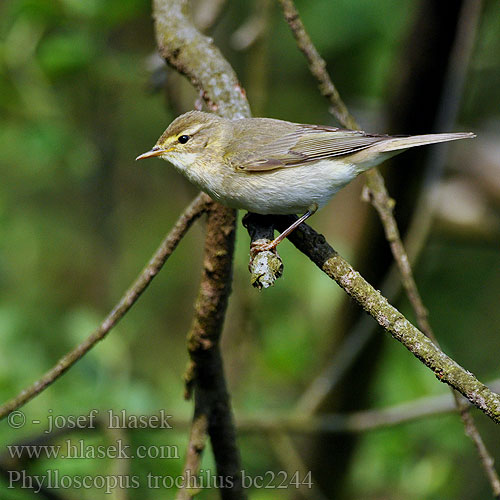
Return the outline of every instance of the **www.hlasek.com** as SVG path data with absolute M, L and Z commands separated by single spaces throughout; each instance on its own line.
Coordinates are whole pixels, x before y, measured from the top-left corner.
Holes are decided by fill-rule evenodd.
M 242 470 L 240 478 L 226 477 L 214 475 L 210 470 L 200 470 L 200 474 L 196 476 L 187 471 L 186 475 L 173 476 L 169 475 L 156 475 L 149 473 L 144 477 L 136 475 L 63 475 L 56 469 L 49 469 L 42 475 L 28 475 L 25 470 L 15 471 L 8 471 L 8 488 L 30 489 L 37 493 L 44 489 L 48 490 L 65 489 L 91 489 L 100 490 L 109 495 L 116 489 L 137 489 L 143 487 L 149 489 L 172 489 L 189 488 L 198 489 L 221 488 L 231 488 L 235 486 L 237 481 L 241 481 L 241 487 L 245 489 L 251 488 L 264 489 L 312 488 L 311 471 L 303 475 L 297 471 L 293 473 L 267 471 L 262 475 L 249 475 L 246 471 Z
M 75 441 L 67 438 L 62 445 L 7 445 L 7 452 L 11 459 L 17 459 L 25 458 L 34 459 L 42 458 L 55 459 L 102 459 L 106 458 L 111 459 L 130 459 L 134 458 L 143 459 L 181 459 L 177 445 L 140 445 L 133 448 L 119 439 L 114 444 L 104 445 L 86 444 L 83 439 Z

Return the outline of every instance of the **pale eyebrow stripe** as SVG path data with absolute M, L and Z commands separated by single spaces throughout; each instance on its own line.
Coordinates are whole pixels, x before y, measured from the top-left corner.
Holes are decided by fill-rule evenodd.
M 196 125 L 192 125 L 190 128 L 186 129 L 178 134 L 177 133 L 177 137 L 181 136 L 182 135 L 193 135 L 201 129 L 203 125 L 201 124 L 194 124 Z

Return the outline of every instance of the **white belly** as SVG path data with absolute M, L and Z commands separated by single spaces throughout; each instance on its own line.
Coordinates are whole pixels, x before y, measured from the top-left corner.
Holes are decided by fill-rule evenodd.
M 239 188 L 235 190 L 224 189 L 227 181 L 222 184 L 219 194 L 215 192 L 211 194 L 223 204 L 261 214 L 300 214 L 306 212 L 314 203 L 320 208 L 327 204 L 336 192 L 346 185 L 356 177 L 357 172 L 352 165 L 337 161 L 325 160 L 317 163 L 302 166 L 283 168 L 267 172 L 243 173 L 239 172 L 232 174 L 231 182 L 238 181 L 233 177 L 237 174 L 240 180 L 237 184 Z
M 352 164 L 339 160 L 326 160 L 295 167 L 287 167 L 265 172 L 254 172 L 234 171 L 227 167 L 218 166 L 210 171 L 205 167 L 200 169 L 192 165 L 187 169 L 184 162 L 168 159 L 192 182 L 216 200 L 230 207 L 261 214 L 300 214 L 306 212 L 312 205 L 317 204 L 319 208 L 328 203 L 335 193 L 355 178 L 359 172 Z

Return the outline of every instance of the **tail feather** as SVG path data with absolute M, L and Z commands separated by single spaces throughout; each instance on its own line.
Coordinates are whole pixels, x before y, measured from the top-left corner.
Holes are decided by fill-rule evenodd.
M 466 132 L 462 133 L 443 133 L 435 134 L 417 135 L 405 137 L 394 137 L 383 142 L 383 151 L 386 152 L 401 150 L 417 146 L 463 139 L 476 137 L 475 133 Z

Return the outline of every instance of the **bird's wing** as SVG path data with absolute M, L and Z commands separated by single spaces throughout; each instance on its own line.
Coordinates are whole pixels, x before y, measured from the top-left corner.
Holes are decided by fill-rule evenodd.
M 310 125 L 299 125 L 296 130 L 270 142 L 254 146 L 252 150 L 240 152 L 229 159 L 231 165 L 237 169 L 251 172 L 272 170 L 280 168 L 297 166 L 333 157 L 348 155 L 369 147 L 378 142 L 389 139 L 389 136 L 371 135 L 358 131 L 345 130 L 327 127 Z

